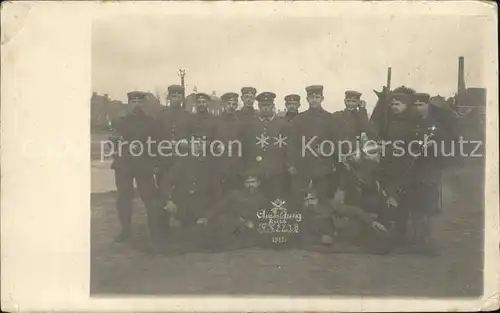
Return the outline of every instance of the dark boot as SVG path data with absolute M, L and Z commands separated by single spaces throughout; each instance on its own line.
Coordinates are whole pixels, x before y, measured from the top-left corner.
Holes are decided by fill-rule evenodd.
M 119 196 L 117 203 L 118 215 L 121 228 L 121 231 L 119 235 L 115 237 L 115 242 L 119 243 L 121 242 L 128 241 L 132 239 L 131 213 L 131 199 L 122 195 L 123 196 Z
M 131 240 L 132 239 L 132 235 L 130 230 L 124 231 L 123 230 L 115 237 L 114 241 L 117 243 L 126 242 Z
M 425 215 L 422 219 L 421 226 L 420 224 L 419 241 L 420 245 L 419 246 L 419 253 L 428 256 L 438 256 L 438 250 L 436 245 L 431 235 L 431 216 Z

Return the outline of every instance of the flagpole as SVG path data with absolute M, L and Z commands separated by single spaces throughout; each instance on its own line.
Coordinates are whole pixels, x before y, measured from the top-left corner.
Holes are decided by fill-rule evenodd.
M 181 86 L 185 89 L 185 81 L 186 69 L 182 69 L 182 68 L 178 70 L 178 75 L 180 76 L 181 80 Z M 185 110 L 185 91 L 184 89 L 183 91 L 183 99 L 182 106 Z

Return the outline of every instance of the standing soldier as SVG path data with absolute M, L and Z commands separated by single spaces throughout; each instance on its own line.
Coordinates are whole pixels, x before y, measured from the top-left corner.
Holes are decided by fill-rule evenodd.
M 286 139 L 284 133 L 285 121 L 277 117 L 275 113 L 275 106 L 274 102 L 276 95 L 271 92 L 262 92 L 257 97 L 259 112 L 258 117 L 248 121 L 244 124 L 243 135 L 243 156 L 246 169 L 255 169 L 261 177 L 263 188 L 271 200 L 285 196 L 284 191 L 285 157 Z
M 345 109 L 334 113 L 333 116 L 333 124 L 337 131 L 338 138 L 344 142 L 340 144 L 339 148 L 343 156 L 350 155 L 354 150 L 359 150 L 357 145 L 362 144 L 360 139 L 363 132 L 372 140 L 376 140 L 375 126 L 369 121 L 366 106 L 366 102 L 361 99 L 361 92 L 349 90 L 345 92 Z M 355 187 L 350 180 L 336 177 L 343 182 L 333 182 L 330 191 L 334 195 L 339 183 L 344 184 L 345 196 L 345 200 L 346 204 L 353 204 L 356 199 Z M 339 176 L 350 177 L 350 175 L 345 176 L 342 169 L 339 165 Z
M 381 161 L 381 179 L 386 188 L 388 196 L 388 206 L 397 207 L 397 216 L 395 221 L 394 238 L 398 241 L 394 244 L 400 244 L 404 243 L 407 228 L 409 213 L 405 193 L 405 189 L 402 189 L 408 178 L 407 168 L 411 162 L 411 156 L 408 149 L 410 142 L 414 136 L 415 126 L 415 115 L 412 109 L 414 90 L 403 86 L 397 88 L 391 93 L 390 112 L 386 134 L 382 139 L 390 144 L 384 144 L 383 151 L 384 156 Z
M 211 97 L 204 93 L 198 93 L 196 96 L 196 112 L 192 119 L 192 136 L 189 141 L 189 151 L 180 155 L 171 169 L 163 180 L 161 186 L 162 193 L 167 202 L 165 208 L 170 214 L 170 226 L 191 225 L 200 217 L 204 215 L 203 209 L 212 202 L 213 190 L 214 185 L 211 160 L 211 154 L 209 150 L 210 141 L 213 137 L 214 121 L 215 117 L 208 112 L 208 103 Z
M 315 191 L 320 202 L 325 202 L 328 197 L 328 191 L 330 182 L 334 177 L 334 163 L 335 141 L 332 122 L 332 114 L 326 111 L 322 108 L 323 96 L 323 86 L 319 85 L 314 85 L 306 88 L 307 95 L 307 99 L 309 106 L 308 110 L 298 114 L 293 121 L 290 133 L 287 155 L 287 161 L 288 171 L 293 175 L 292 184 L 292 193 L 299 197 L 293 200 L 302 203 L 303 199 L 301 190 L 305 190 L 311 180 L 312 182 L 312 187 Z
M 158 148 L 158 165 L 156 178 L 157 180 L 157 184 L 160 185 L 163 177 L 172 167 L 176 160 L 175 151 L 172 151 L 172 147 L 182 140 L 187 140 L 191 134 L 191 115 L 183 109 L 182 105 L 184 98 L 184 88 L 179 85 L 172 85 L 168 87 L 168 99 L 170 106 L 165 108 L 159 115 L 155 132 L 157 141 L 164 141 Z
M 440 187 L 441 179 L 441 172 L 443 165 L 443 161 L 441 157 L 442 145 L 451 136 L 448 132 L 448 125 L 443 125 L 438 112 L 439 109 L 429 104 L 430 95 L 423 93 L 416 93 L 414 96 L 414 104 L 417 115 L 414 140 L 422 144 L 418 147 L 420 151 L 411 151 L 418 158 L 414 160 L 407 187 L 407 203 L 410 214 L 410 220 L 412 232 L 412 238 L 416 248 L 422 252 L 435 253 L 435 248 L 431 233 L 431 218 L 441 212 L 441 191 Z M 429 142 L 429 147 L 422 146 Z M 431 134 L 433 138 L 425 138 Z M 418 157 L 421 152 L 422 156 Z
M 361 99 L 361 93 L 356 91 L 349 91 L 351 90 L 345 92 L 345 97 L 344 101 L 345 105 L 345 109 L 334 113 L 333 115 L 336 126 L 336 129 L 342 130 L 342 134 L 339 133 L 340 139 L 347 140 L 352 142 L 356 141 L 363 132 L 367 134 L 370 139 L 374 139 L 375 135 L 375 130 L 373 125 L 369 120 L 366 108 L 366 102 Z
M 238 118 L 243 121 L 256 117 L 256 111 L 254 107 L 256 93 L 257 93 L 256 89 L 253 87 L 243 87 L 241 90 L 241 99 L 243 103 L 243 106 L 237 113 Z
M 112 167 L 115 172 L 115 179 L 117 190 L 117 200 L 116 204 L 121 228 L 120 234 L 116 237 L 115 242 L 121 242 L 130 240 L 132 236 L 131 216 L 132 204 L 132 200 L 134 193 L 134 180 L 135 180 L 140 196 L 146 208 L 148 224 L 151 238 L 154 242 L 158 242 L 160 238 L 158 219 L 159 208 L 156 199 L 157 191 L 154 180 L 154 160 L 148 153 L 148 143 L 153 134 L 153 121 L 151 117 L 146 116 L 140 105 L 136 105 L 130 113 L 123 117 L 117 122 L 115 127 L 116 133 L 112 138 L 114 145 L 115 158 Z
M 298 111 L 301 105 L 300 100 L 300 96 L 296 94 L 290 94 L 284 97 L 285 103 L 286 113 L 283 119 L 287 122 L 284 133 L 287 138 L 290 138 L 290 132 L 293 119 L 298 115 Z M 285 192 L 287 193 L 287 197 L 289 197 L 291 192 L 292 184 L 292 175 L 287 171 L 285 174 Z
M 214 129 L 214 139 L 219 141 L 220 148 L 217 151 L 218 155 L 214 158 L 214 166 L 217 178 L 215 184 L 219 189 L 215 191 L 217 198 L 240 186 L 239 175 L 241 172 L 241 155 L 242 151 L 241 140 L 241 123 L 236 113 L 236 109 L 238 105 L 238 94 L 233 92 L 229 92 L 222 95 L 221 98 L 224 102 L 224 111 L 218 119 Z
M 285 96 L 284 100 L 285 100 L 286 113 L 284 117 L 288 122 L 290 122 L 298 115 L 298 111 L 300 107 L 301 103 L 300 102 L 300 96 L 296 94 L 290 94 L 286 96 Z

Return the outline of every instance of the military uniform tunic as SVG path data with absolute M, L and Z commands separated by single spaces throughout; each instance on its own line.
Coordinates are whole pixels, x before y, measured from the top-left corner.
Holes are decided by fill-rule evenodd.
M 208 224 L 212 233 L 209 235 L 215 240 L 226 242 L 237 241 L 239 245 L 255 244 L 260 240 L 258 230 L 258 220 L 257 216 L 259 211 L 270 206 L 270 202 L 263 192 L 259 189 L 254 192 L 244 188 L 241 188 L 230 192 L 208 209 L 205 216 L 209 220 Z
M 284 134 L 284 135 L 287 139 L 287 143 L 288 143 L 291 137 L 291 132 L 294 118 L 299 114 L 297 113 L 293 113 L 287 112 L 285 116 L 281 117 L 285 121 Z M 285 172 L 284 191 L 285 193 L 287 198 L 291 198 L 292 186 L 292 175 L 287 171 Z M 288 148 L 284 148 L 286 149 L 285 154 Z M 286 158 L 285 161 L 286 163 Z
M 297 171 L 292 183 L 292 192 L 296 194 L 305 189 L 311 180 L 319 198 L 323 200 L 328 197 L 329 182 L 334 174 L 334 166 L 336 143 L 332 114 L 322 109 L 310 109 L 300 113 L 295 117 L 291 126 L 287 149 L 287 165 L 295 167 Z
M 269 118 L 265 117 L 259 117 L 251 119 L 244 124 L 242 132 L 243 138 L 243 159 L 246 169 L 256 171 L 261 178 L 263 184 L 263 188 L 270 198 L 284 197 L 284 176 L 286 169 L 285 165 L 286 141 L 282 142 L 278 140 L 285 140 L 285 122 L 279 118 L 275 116 Z
M 407 178 L 406 171 L 407 170 L 412 158 L 409 152 L 408 147 L 410 142 L 414 137 L 415 127 L 416 123 L 415 116 L 411 112 L 405 111 L 399 115 L 390 117 L 387 128 L 387 133 L 384 139 L 385 142 L 391 143 L 385 146 L 385 154 L 381 160 L 382 172 L 382 180 L 385 182 L 389 189 L 396 189 L 404 183 Z
M 181 107 L 167 107 L 159 113 L 155 127 L 155 139 L 159 141 L 163 141 L 171 143 L 173 145 L 178 141 L 182 139 L 190 140 L 193 131 L 192 126 L 192 115 L 186 111 Z M 176 157 L 173 149 L 167 149 L 167 145 L 163 145 L 165 151 L 161 151 L 158 156 L 158 164 L 167 171 L 175 163 Z M 165 156 L 169 153 L 172 153 L 172 155 Z
M 198 150 L 193 148 L 197 143 L 190 143 L 189 151 L 183 156 L 179 156 L 169 172 L 163 180 L 160 187 L 164 198 L 168 200 L 172 200 L 181 212 L 185 212 L 184 223 L 194 223 L 196 219 L 203 215 L 204 208 L 213 201 L 214 188 L 213 161 L 209 145 L 213 134 L 215 117 L 207 113 L 193 115 L 191 121 L 193 139 L 204 141 L 205 148 Z
M 396 219 L 395 233 L 401 237 L 405 235 L 409 216 L 408 199 L 405 195 L 406 189 L 400 189 L 407 184 L 409 178 L 408 169 L 412 161 L 408 148 L 410 142 L 414 136 L 415 122 L 415 117 L 410 110 L 406 110 L 400 114 L 389 118 L 386 135 L 383 139 L 389 142 L 385 147 L 385 154 L 381 160 L 381 179 L 386 188 L 387 193 L 398 201 L 399 207 Z M 398 189 L 403 191 L 398 193 Z
M 366 108 L 360 108 L 357 110 L 350 111 L 348 110 L 344 110 L 336 112 L 333 115 L 334 123 L 337 130 L 341 132 L 338 136 L 341 140 L 355 141 L 362 132 L 366 133 L 370 139 L 376 140 L 377 136 L 374 125 L 369 121 Z
M 440 192 L 441 170 L 443 166 L 441 155 L 441 143 L 446 141 L 447 137 L 441 125 L 431 117 L 418 119 L 415 126 L 414 141 L 423 141 L 425 134 L 429 134 L 432 126 L 436 127 L 433 137 L 428 140 L 433 140 L 438 144 L 434 146 L 430 145 L 420 151 L 414 151 L 415 154 L 427 150 L 423 155 L 416 160 L 406 185 L 407 193 L 407 202 L 410 211 L 426 214 L 434 214 L 439 213 L 441 209 L 440 204 Z
M 213 139 L 220 142 L 223 148 L 216 149 L 217 156 L 213 157 L 214 163 L 215 184 L 220 187 L 217 194 L 218 197 L 242 186 L 239 176 L 242 172 L 242 146 L 241 142 L 242 123 L 236 114 L 223 113 L 215 122 L 215 126 L 213 132 Z
M 245 106 L 236 112 L 237 117 L 241 120 L 244 121 L 246 121 L 255 118 L 257 115 L 257 111 L 252 107 L 245 107 Z
M 341 111 L 335 112 L 333 115 L 333 123 L 338 134 L 338 138 L 342 141 L 346 142 L 350 142 L 352 151 L 349 151 L 347 144 L 343 144 L 338 148 L 342 149 L 343 155 L 353 152 L 358 149 L 357 144 L 361 134 L 365 132 L 370 140 L 376 140 L 378 139 L 376 134 L 374 125 L 368 119 L 366 108 L 360 108 L 357 110 L 350 111 L 346 109 Z M 343 176 L 337 178 L 341 181 L 336 182 L 342 184 L 346 194 L 346 203 L 351 203 L 355 201 L 356 195 L 355 188 L 356 188 L 348 178 L 349 177 L 342 166 L 338 166 L 339 176 Z M 334 185 L 332 189 L 336 188 Z M 361 149 L 364 148 L 360 146 Z

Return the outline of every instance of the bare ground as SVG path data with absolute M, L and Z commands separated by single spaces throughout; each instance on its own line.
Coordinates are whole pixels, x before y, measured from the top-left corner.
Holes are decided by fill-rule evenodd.
M 141 253 L 124 244 L 113 244 L 113 237 L 119 230 L 112 192 L 93 193 L 92 197 L 91 228 L 91 292 L 93 296 L 108 294 L 153 294 L 160 295 L 223 294 L 246 295 L 252 294 L 271 295 L 348 295 L 367 296 L 472 297 L 482 294 L 483 240 L 483 208 L 482 167 L 474 163 L 445 172 L 443 183 L 443 201 L 444 213 L 436 218 L 434 228 L 440 252 L 439 256 L 433 257 L 414 255 L 374 255 L 328 254 L 299 250 L 274 251 L 253 249 L 218 253 L 192 253 L 174 256 L 159 255 L 155 256 Z M 137 199 L 133 219 L 138 237 L 146 234 L 145 211 Z M 110 181 L 110 171 L 102 169 L 93 171 L 93 182 L 101 180 L 94 176 L 104 175 Z M 111 190 L 109 186 L 98 190 Z

